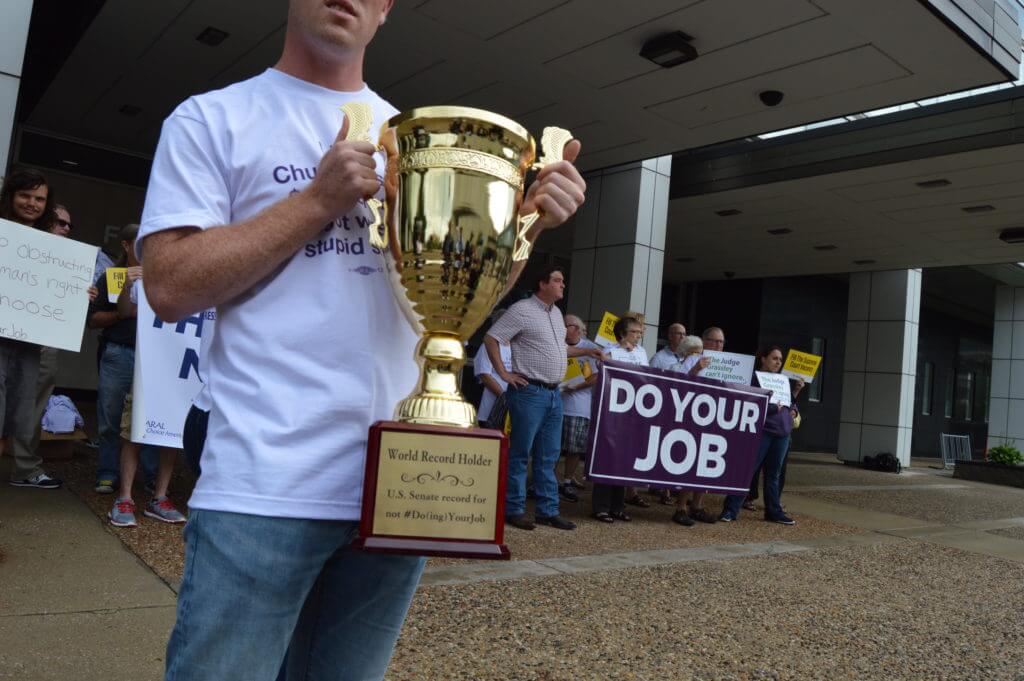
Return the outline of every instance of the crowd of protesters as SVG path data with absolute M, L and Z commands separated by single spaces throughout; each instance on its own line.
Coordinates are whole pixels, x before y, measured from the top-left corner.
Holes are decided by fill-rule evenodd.
M 133 251 L 138 225 L 126 225 L 119 234 L 119 258 L 112 258 L 100 249 L 88 291 L 87 327 L 99 330 L 97 410 L 99 459 L 94 490 L 100 494 L 119 491 L 109 517 L 113 525 L 128 527 L 137 525 L 131 493 L 141 447 L 130 440 L 131 406 L 138 286 L 143 273 Z M 63 481 L 42 469 L 40 446 L 44 416 L 56 386 L 58 349 L 7 338 L 0 338 L 0 456 L 10 450 L 13 460 L 10 484 L 19 487 L 56 490 Z M 74 228 L 69 208 L 58 203 L 46 177 L 36 170 L 16 170 L 5 177 L 0 194 L 0 218 L 64 238 L 73 238 Z M 147 516 L 168 523 L 185 523 L 185 517 L 172 506 L 166 492 L 173 468 L 175 451 L 142 452 L 146 491 L 152 496 L 144 511 Z M 105 271 L 109 266 L 126 267 L 126 284 L 114 301 L 110 299 Z
M 699 336 L 687 335 L 685 325 L 676 322 L 667 327 L 667 345 L 649 359 L 643 344 L 643 318 L 626 312 L 614 325 L 615 344 L 603 349 L 587 337 L 586 323 L 577 315 L 563 315 L 556 304 L 565 292 L 565 273 L 558 267 L 548 267 L 532 282 L 535 294 L 492 316 L 492 325 L 474 360 L 474 373 L 484 390 L 477 416 L 481 425 L 508 429 L 510 440 L 506 523 L 527 530 L 541 524 L 572 531 L 576 525 L 560 515 L 560 503 L 577 503 L 586 485 L 577 477 L 589 434 L 591 398 L 602 358 L 697 376 L 709 366 L 704 350 L 724 351 L 725 331 L 712 325 Z M 97 412 L 99 457 L 94 491 L 105 494 L 117 492 L 109 517 L 115 526 L 131 527 L 137 524 L 132 485 L 141 461 L 145 490 L 151 497 L 143 513 L 162 522 L 181 523 L 186 519 L 171 503 L 166 493 L 177 452 L 139 445 L 130 441 L 131 389 L 134 365 L 138 284 L 143 270 L 134 253 L 138 225 L 127 225 L 119 235 L 120 256 L 114 260 L 101 251 L 89 296 L 88 328 L 99 330 Z M 595 483 L 591 498 L 591 517 L 605 523 L 632 520 L 625 506 L 648 507 L 653 501 L 675 507 L 670 520 L 684 526 L 735 520 L 742 508 L 753 510 L 762 478 L 765 520 L 793 525 L 780 500 L 791 430 L 798 413 L 795 400 L 804 384 L 795 382 L 793 407 L 770 406 L 748 495 L 727 495 L 718 513 L 707 508 L 703 491 L 632 488 Z M 0 340 L 1 454 L 10 449 L 14 459 L 11 485 L 49 489 L 60 487 L 61 481 L 43 471 L 38 451 L 42 416 L 55 385 L 57 350 L 6 338 Z M 68 208 L 57 203 L 45 177 L 36 171 L 18 171 L 7 176 L 0 194 L 0 217 L 63 237 L 70 237 L 73 226 Z M 109 265 L 126 267 L 126 284 L 117 299 L 111 301 L 102 269 Z M 772 345 L 757 353 L 758 371 L 780 372 L 783 350 Z M 568 359 L 581 363 L 583 381 L 562 382 Z M 526 513 L 526 497 L 534 497 L 536 511 L 532 520 Z M 527 467 L 531 469 L 532 484 L 527 484 Z
M 575 529 L 575 524 L 560 515 L 560 502 L 578 503 L 578 491 L 587 488 L 577 477 L 580 462 L 585 456 L 590 423 L 591 398 L 597 379 L 597 362 L 607 359 L 700 377 L 711 362 L 704 350 L 725 351 L 725 332 L 715 325 L 705 329 L 701 336 L 687 335 L 684 324 L 672 323 L 667 330 L 668 344 L 649 359 L 643 344 L 644 320 L 634 313 L 624 313 L 614 325 L 615 344 L 603 349 L 588 338 L 585 324 L 577 314 L 563 315 L 555 303 L 562 298 L 566 276 L 559 267 L 548 267 L 538 274 L 533 295 L 496 314 L 475 361 L 474 373 L 484 389 L 479 416 L 482 425 L 508 430 L 510 440 L 505 524 L 531 531 L 538 523 L 565 530 Z M 598 483 L 593 484 L 591 516 L 602 523 L 633 520 L 625 506 L 650 507 L 649 496 L 676 508 L 670 520 L 682 525 L 735 521 L 742 507 L 754 511 L 759 478 L 763 478 L 764 520 L 785 525 L 796 524 L 780 503 L 781 488 L 794 420 L 800 418 L 796 400 L 805 385 L 799 379 L 791 383 L 792 407 L 770 402 L 748 495 L 726 495 L 718 512 L 708 509 L 704 491 L 663 489 L 644 490 Z M 757 371 L 779 373 L 783 363 L 783 349 L 773 345 L 758 351 L 755 361 Z M 568 360 L 587 364 L 583 380 L 563 381 Z M 537 499 L 534 519 L 527 517 L 525 501 L 528 495 Z M 559 453 L 564 460 L 560 483 L 556 471 Z M 527 468 L 532 469 L 532 486 L 527 483 Z

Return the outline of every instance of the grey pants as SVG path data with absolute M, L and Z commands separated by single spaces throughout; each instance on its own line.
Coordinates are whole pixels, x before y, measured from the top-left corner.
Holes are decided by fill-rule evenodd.
M 40 423 L 33 418 L 40 362 L 40 346 L 0 338 L 0 433 L 11 442 L 19 440 L 30 444 Z M 31 451 L 24 461 L 15 448 L 15 464 L 11 479 L 23 479 L 35 476 L 41 472 L 38 455 Z
M 27 441 L 16 435 L 11 442 L 13 456 L 15 460 L 15 480 L 31 477 L 41 472 L 41 459 L 38 453 L 41 431 L 41 421 L 50 397 L 54 390 L 57 371 L 58 349 L 43 346 L 41 351 L 33 415 L 31 416 L 34 429 L 31 440 Z

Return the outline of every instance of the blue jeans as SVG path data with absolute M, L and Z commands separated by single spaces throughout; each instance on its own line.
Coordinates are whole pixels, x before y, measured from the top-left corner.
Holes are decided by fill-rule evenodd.
M 765 433 L 762 437 L 754 468 L 755 472 L 764 464 L 764 490 L 765 512 L 766 518 L 775 518 L 784 514 L 780 501 L 779 481 L 782 468 L 789 447 L 790 435 L 780 436 Z M 742 502 L 746 498 L 745 494 L 727 496 L 724 513 L 738 518 Z
M 373 554 L 349 548 L 357 532 L 357 522 L 277 518 L 193 509 L 185 528 L 186 560 L 177 606 L 177 619 L 168 644 L 165 681 L 271 681 L 277 677 L 313 681 L 382 679 L 426 560 L 420 557 Z M 281 665 L 287 651 L 286 670 Z
M 119 479 L 121 446 L 120 427 L 125 397 L 132 387 L 135 351 L 133 347 L 116 343 L 106 343 L 100 360 L 98 386 L 97 413 L 99 436 L 99 463 L 96 476 L 97 481 L 104 479 L 115 480 Z M 159 460 L 159 452 L 154 446 L 143 446 L 141 452 L 141 462 L 147 482 L 155 481 Z
M 506 397 L 511 423 L 508 463 L 508 473 L 505 514 L 510 518 L 525 513 L 526 477 L 528 458 L 533 455 L 533 483 L 536 496 L 536 515 L 543 517 L 550 517 L 559 515 L 559 500 L 555 470 L 561 447 L 562 405 L 560 392 L 530 384 L 520 388 L 508 390 Z

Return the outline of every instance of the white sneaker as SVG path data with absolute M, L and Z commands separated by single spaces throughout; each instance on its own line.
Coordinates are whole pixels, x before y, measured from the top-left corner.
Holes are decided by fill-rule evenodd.
M 62 480 L 51 477 L 44 473 L 40 473 L 32 477 L 18 480 L 13 479 L 9 481 L 12 486 L 25 487 L 30 487 L 42 489 L 59 489 L 62 485 Z

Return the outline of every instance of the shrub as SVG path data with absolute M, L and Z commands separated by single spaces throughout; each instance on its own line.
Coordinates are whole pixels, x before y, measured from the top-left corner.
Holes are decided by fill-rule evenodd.
M 1019 465 L 1024 462 L 1024 455 L 1017 448 L 1010 445 L 999 445 L 988 450 L 988 457 L 990 461 L 997 463 L 1008 465 Z

